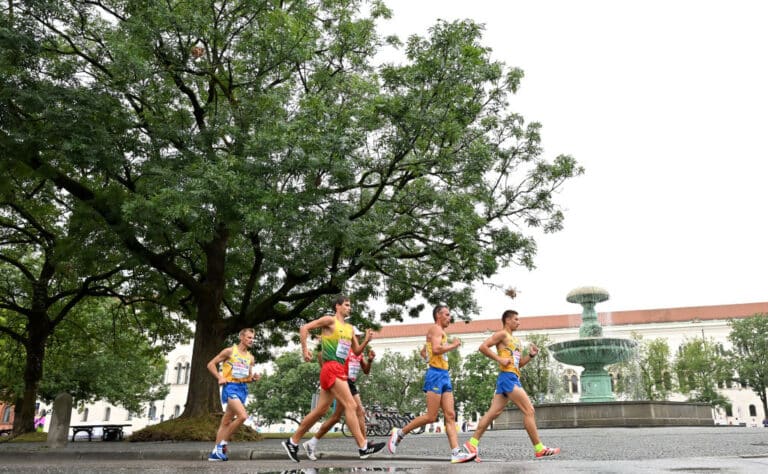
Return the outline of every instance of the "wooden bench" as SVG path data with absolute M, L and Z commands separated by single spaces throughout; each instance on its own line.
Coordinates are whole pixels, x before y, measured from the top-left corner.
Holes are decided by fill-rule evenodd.
M 94 429 L 101 428 L 102 432 L 101 437 L 103 441 L 122 441 L 124 437 L 123 427 L 132 426 L 131 424 L 93 424 L 91 425 L 79 425 L 69 426 L 72 430 L 72 440 L 74 443 L 76 434 L 80 432 L 86 432 L 88 435 L 88 441 L 92 441 L 93 433 Z

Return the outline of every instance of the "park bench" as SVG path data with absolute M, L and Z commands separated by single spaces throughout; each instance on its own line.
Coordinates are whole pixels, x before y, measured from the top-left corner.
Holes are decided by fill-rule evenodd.
M 69 427 L 72 429 L 72 440 L 74 443 L 76 434 L 80 432 L 86 432 L 88 435 L 88 441 L 92 441 L 93 431 L 97 428 L 101 428 L 102 431 L 101 436 L 103 441 L 122 441 L 124 436 L 123 427 L 132 426 L 131 424 L 92 424 L 90 425 L 73 425 Z

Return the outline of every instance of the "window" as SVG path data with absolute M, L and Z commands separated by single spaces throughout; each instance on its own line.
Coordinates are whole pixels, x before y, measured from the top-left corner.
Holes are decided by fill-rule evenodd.
M 173 413 L 173 418 L 175 418 L 179 417 L 180 413 L 180 407 L 179 405 L 175 405 Z
M 726 413 L 726 416 L 730 417 L 733 416 L 732 408 L 730 405 L 726 405 L 725 409 Z
M 11 406 L 5 406 L 2 417 L 2 423 L 10 423 L 10 418 L 12 411 L 12 410 Z
M 150 420 L 154 420 L 156 417 L 156 407 L 154 403 L 151 403 L 149 407 L 148 417 Z
M 749 416 L 755 417 L 757 414 L 756 406 L 752 404 L 750 404 L 749 407 Z
M 188 361 L 185 365 L 184 370 L 184 384 L 188 384 L 189 383 L 190 371 L 191 367 L 189 362 Z
M 111 411 L 111 407 L 107 407 L 105 408 L 104 417 L 104 421 L 110 421 Z
M 175 368 L 176 374 L 176 384 L 182 384 L 183 377 L 182 370 L 182 364 L 178 363 Z
M 127 414 L 126 421 L 131 421 L 133 417 L 133 413 L 130 411 L 128 411 Z
M 571 376 L 570 384 L 571 392 L 571 393 L 575 394 L 579 393 L 579 380 L 578 378 L 575 374 Z
M 88 421 L 89 409 L 87 408 L 86 407 L 83 411 L 81 419 L 82 422 L 86 422 Z

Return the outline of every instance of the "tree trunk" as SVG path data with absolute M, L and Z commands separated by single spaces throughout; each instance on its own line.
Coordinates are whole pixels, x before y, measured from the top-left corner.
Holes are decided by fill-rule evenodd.
M 207 363 L 221 351 L 228 334 L 232 329 L 222 317 L 221 308 L 225 286 L 224 272 L 226 261 L 226 249 L 228 238 L 228 231 L 221 225 L 215 238 L 204 246 L 206 257 L 206 277 L 199 290 L 194 295 L 197 308 L 197 315 L 187 402 L 182 417 L 203 416 L 212 413 L 223 413 L 218 384 L 207 368 Z
M 16 413 L 13 430 L 15 434 L 20 434 L 35 431 L 34 422 L 38 387 L 43 375 L 43 363 L 45 352 L 45 344 L 49 335 L 49 331 L 47 323 L 48 319 L 44 316 L 32 316 L 28 325 L 29 339 L 25 345 L 26 355 L 26 361 L 24 373 L 24 390 L 21 399 L 21 404 Z
M 206 415 L 212 413 L 222 413 L 222 408 L 217 381 L 209 372 L 206 364 L 222 350 L 226 336 L 217 322 L 208 317 L 204 317 L 198 312 L 192 356 L 189 385 L 186 404 L 182 417 L 194 417 Z M 199 311 L 203 310 L 204 305 L 198 304 Z

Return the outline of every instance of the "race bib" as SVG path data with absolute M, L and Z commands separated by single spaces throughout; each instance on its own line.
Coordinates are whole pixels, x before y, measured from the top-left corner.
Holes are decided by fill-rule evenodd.
M 351 341 L 349 340 L 339 339 L 337 344 L 336 357 L 341 360 L 345 360 L 349 353 L 351 345 Z
M 356 377 L 359 372 L 361 368 L 361 364 L 359 359 L 355 358 L 350 358 L 348 362 L 348 379 L 351 381 L 355 381 Z
M 247 364 L 239 363 L 232 363 L 232 378 L 237 379 L 244 379 L 249 377 L 249 367 Z
M 515 349 L 513 353 L 514 365 L 514 367 L 519 369 L 521 354 L 520 350 L 519 349 Z

